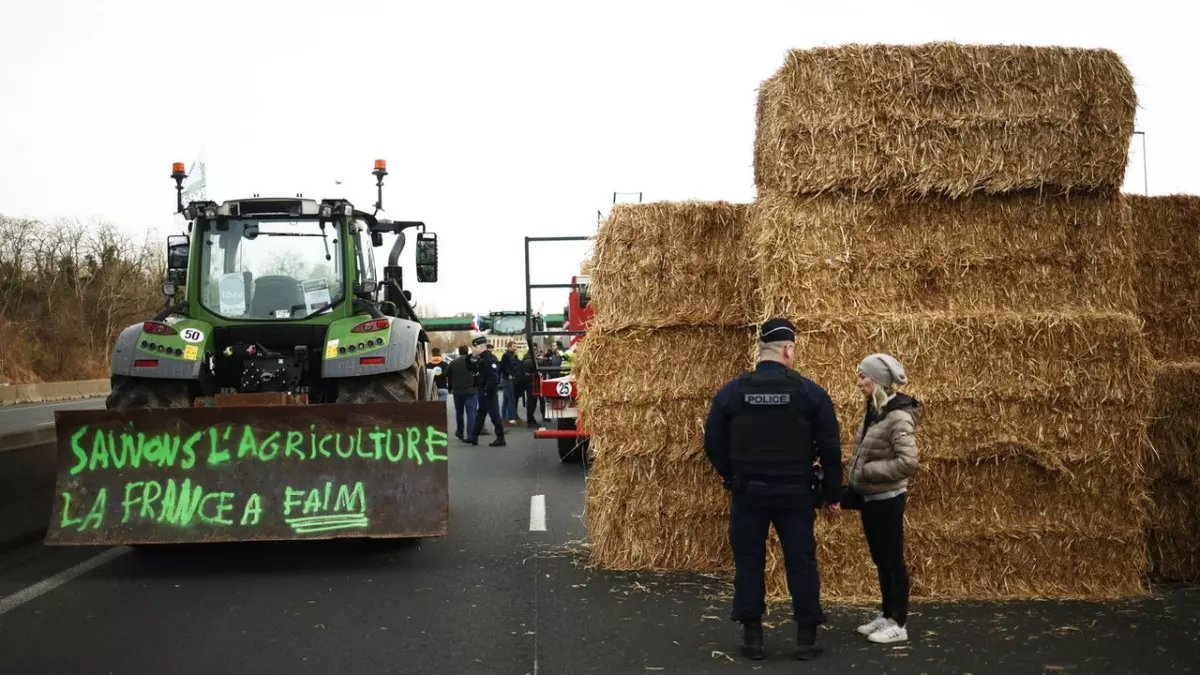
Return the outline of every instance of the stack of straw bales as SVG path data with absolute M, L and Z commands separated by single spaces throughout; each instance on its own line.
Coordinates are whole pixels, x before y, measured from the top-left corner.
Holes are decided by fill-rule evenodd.
M 1149 556 L 1153 575 L 1162 580 L 1200 582 L 1200 286 L 1196 282 L 1196 268 L 1200 258 L 1200 196 L 1141 197 L 1129 196 L 1138 244 L 1137 289 L 1139 309 L 1156 363 L 1153 417 L 1149 432 L 1154 449 L 1145 462 L 1151 498 L 1149 537 Z
M 723 540 L 697 534 L 706 525 L 679 526 L 702 515 L 711 530 L 722 512 L 720 489 L 711 490 L 714 474 L 703 454 L 703 426 L 709 400 L 723 383 L 752 364 L 752 331 L 748 328 L 756 285 L 745 249 L 747 204 L 683 202 L 616 206 L 596 237 L 590 267 L 594 323 L 577 349 L 581 424 L 589 432 L 596 459 L 588 481 L 587 509 L 594 556 L 603 566 L 620 569 L 710 569 L 722 564 L 713 555 Z
M 934 44 L 908 47 L 858 46 L 793 52 L 760 90 L 755 165 L 760 194 L 752 216 L 762 316 L 786 314 L 799 326 L 798 369 L 830 389 L 848 445 L 864 404 L 854 387 L 853 367 L 871 351 L 889 351 L 905 363 L 913 383 L 908 390 L 926 402 L 929 411 L 917 434 L 923 461 L 908 504 L 914 595 L 927 597 L 1116 596 L 1139 592 L 1143 560 L 1145 497 L 1139 467 L 1149 409 L 1149 357 L 1135 313 L 1131 227 L 1120 193 L 1136 107 L 1131 76 L 1115 53 L 1099 50 Z M 865 557 L 860 527 L 845 524 L 822 531 L 823 570 L 831 594 L 857 595 L 871 586 L 868 566 L 841 567 L 848 550 Z
M 1131 221 L 1119 195 L 1136 106 L 1130 76 L 1117 56 L 1107 51 L 937 44 L 907 47 L 876 46 L 794 51 L 760 90 L 754 167 L 760 194 L 718 259 L 653 208 L 616 210 L 598 236 L 593 278 L 599 326 L 581 344 L 580 373 L 584 422 L 597 448 L 597 464 L 588 489 L 588 516 L 596 562 L 619 569 L 728 570 L 727 496 L 703 457 L 703 420 L 715 388 L 752 362 L 753 325 L 771 316 L 788 316 L 798 327 L 797 369 L 829 389 L 837 408 L 847 455 L 863 403 L 854 386 L 854 367 L 868 352 L 889 351 L 906 364 L 914 384 L 908 389 L 929 405 L 918 436 L 923 458 L 907 514 L 914 597 L 1114 597 L 1141 591 L 1145 495 L 1139 471 L 1149 409 L 1149 355 L 1134 312 Z M 824 596 L 845 599 L 875 597 L 877 581 L 855 515 L 817 526 Z M 661 250 L 604 257 L 604 246 L 636 237 L 663 242 Z M 670 279 L 670 292 L 650 301 L 654 269 L 687 269 L 691 279 Z M 787 595 L 779 547 L 774 543 L 767 562 L 771 595 Z

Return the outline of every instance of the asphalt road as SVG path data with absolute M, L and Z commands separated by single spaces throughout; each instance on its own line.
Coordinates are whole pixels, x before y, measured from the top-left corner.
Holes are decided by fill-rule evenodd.
M 219 545 L 158 550 L 25 548 L 0 555 L 0 674 L 28 674 L 263 673 L 550 674 L 598 673 L 617 674 L 772 672 L 846 673 L 1192 673 L 1200 655 L 1200 588 L 1170 587 L 1151 599 L 1107 605 L 1050 602 L 913 606 L 908 645 L 882 647 L 870 644 L 852 631 L 868 609 L 829 606 L 831 622 L 821 634 L 828 651 L 821 660 L 802 665 L 790 659 L 795 627 L 777 612 L 767 633 L 769 661 L 752 665 L 737 656 L 738 628 L 728 620 L 725 580 L 700 577 L 598 572 L 587 569 L 574 551 L 582 541 L 583 469 L 558 462 L 553 441 L 535 441 L 523 427 L 509 434 L 509 448 L 452 446 L 450 535 L 414 544 L 342 541 Z M 106 551 L 111 560 L 15 608 L 27 588 Z M 544 494 L 547 531 L 530 531 L 531 496 Z
M 54 410 L 71 410 L 102 409 L 104 405 L 104 398 L 95 398 L 59 402 L 24 404 L 0 406 L 0 435 L 16 432 L 30 430 L 54 424 Z

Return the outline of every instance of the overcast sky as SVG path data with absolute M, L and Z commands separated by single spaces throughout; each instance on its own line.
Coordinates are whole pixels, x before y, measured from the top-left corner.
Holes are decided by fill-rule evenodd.
M 1150 193 L 1200 193 L 1197 74 L 1196 3 L 1139 2 L 1104 8 L 1097 2 L 726 2 L 355 2 L 0 0 L 0 213 L 23 218 L 106 218 L 138 238 L 153 228 L 162 238 L 175 227 L 171 162 L 192 160 L 204 148 L 210 197 L 219 201 L 258 193 L 350 198 L 362 208 L 374 203 L 372 160 L 387 158 L 386 218 L 424 221 L 440 236 L 441 282 L 417 286 L 414 271 L 405 271 L 418 300 L 445 313 L 523 307 L 523 236 L 593 234 L 597 209 L 607 212 L 614 192 L 644 192 L 645 200 L 714 199 L 749 202 L 754 194 L 752 163 L 756 87 L 779 66 L 786 50 L 851 42 L 919 43 L 934 40 L 1114 48 L 1138 81 L 1138 128 L 1147 132 Z M 534 282 L 569 282 L 587 247 L 544 243 L 537 248 Z M 1126 189 L 1143 191 L 1142 157 L 1134 152 Z M 546 311 L 560 311 L 565 298 L 542 292 Z

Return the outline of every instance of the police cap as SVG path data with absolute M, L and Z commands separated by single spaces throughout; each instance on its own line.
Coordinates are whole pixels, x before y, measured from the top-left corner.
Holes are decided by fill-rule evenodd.
M 761 327 L 760 332 L 759 341 L 764 343 L 779 342 L 795 342 L 795 329 L 792 323 L 785 318 L 777 318 L 766 321 Z
M 487 343 L 487 338 L 484 336 L 478 336 L 472 340 L 472 346 L 482 345 Z

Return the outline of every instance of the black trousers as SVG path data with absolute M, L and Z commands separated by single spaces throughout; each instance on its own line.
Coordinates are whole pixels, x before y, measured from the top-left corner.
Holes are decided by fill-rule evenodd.
M 499 409 L 499 399 L 498 392 L 493 392 L 480 394 L 479 408 L 476 415 L 475 426 L 470 435 L 471 439 L 477 439 L 484 429 L 485 419 L 490 418 L 497 435 L 502 437 L 504 433 L 504 428 Z
M 774 525 L 782 544 L 789 591 L 792 597 L 794 619 L 799 626 L 816 626 L 826 622 L 820 603 L 820 583 L 817 565 L 814 529 L 815 512 L 807 486 L 796 484 L 768 484 L 752 481 L 735 488 L 732 495 L 729 535 L 735 563 L 735 586 L 731 618 L 735 621 L 760 619 L 765 612 L 765 576 L 766 546 L 770 525 Z
M 531 385 L 526 394 L 526 419 L 527 423 L 532 423 L 535 419 L 535 411 L 540 398 L 533 390 Z M 544 416 L 544 406 L 543 408 L 543 418 Z
M 529 394 L 528 390 L 529 386 L 528 382 L 522 381 L 519 382 L 514 380 L 513 386 L 514 394 L 514 401 L 518 405 L 527 401 Z M 520 415 L 520 410 L 518 406 L 518 415 Z
M 906 621 L 910 588 L 908 570 L 903 555 L 903 527 L 907 493 L 903 493 L 895 497 L 877 501 L 863 501 L 861 515 L 864 532 L 873 562 L 877 568 L 882 598 L 882 615 L 903 626 Z

